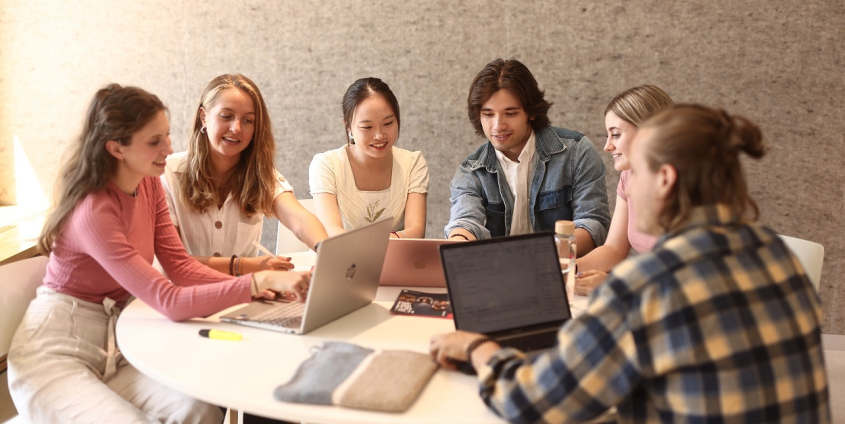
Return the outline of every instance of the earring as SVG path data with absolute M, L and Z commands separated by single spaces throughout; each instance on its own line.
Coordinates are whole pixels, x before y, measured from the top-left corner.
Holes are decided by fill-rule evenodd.
M 348 132 L 348 137 L 350 141 L 350 144 L 354 145 L 355 143 L 354 138 L 351 132 L 352 131 Z
M 201 133 L 205 134 L 207 131 L 206 127 L 204 126 L 202 126 L 201 129 Z

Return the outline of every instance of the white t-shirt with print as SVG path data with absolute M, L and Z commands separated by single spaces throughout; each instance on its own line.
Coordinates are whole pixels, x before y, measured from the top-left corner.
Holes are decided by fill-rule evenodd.
M 309 182 L 311 194 L 330 193 L 336 197 L 342 221 L 345 229 L 350 230 L 368 225 L 389 216 L 393 219 L 392 232 L 404 229 L 404 216 L 408 193 L 427 193 L 429 178 L 427 164 L 421 152 L 413 152 L 392 146 L 393 164 L 390 188 L 379 191 L 362 191 L 357 188 L 348 156 L 347 145 L 339 148 L 315 155 L 309 168 Z

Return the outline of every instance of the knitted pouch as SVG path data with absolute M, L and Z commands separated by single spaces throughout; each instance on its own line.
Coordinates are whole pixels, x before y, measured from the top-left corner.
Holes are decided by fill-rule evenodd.
M 436 363 L 426 354 L 396 350 L 374 350 L 343 342 L 325 342 L 323 345 L 316 347 L 311 357 L 302 363 L 290 381 L 276 388 L 274 395 L 276 399 L 285 402 L 333 405 L 352 408 L 388 412 L 403 412 L 412 404 L 437 369 Z

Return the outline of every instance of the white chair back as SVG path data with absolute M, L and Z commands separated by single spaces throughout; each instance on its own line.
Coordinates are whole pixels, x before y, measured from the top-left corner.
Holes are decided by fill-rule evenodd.
M 277 255 L 286 253 L 301 252 L 310 250 L 310 248 L 296 237 L 292 231 L 291 231 L 280 222 L 279 223 L 277 235 L 276 253 Z M 310 199 L 298 199 L 299 203 L 307 210 L 312 213 L 314 213 L 314 200 L 309 198 Z
M 824 255 L 824 247 L 820 244 L 814 242 L 783 235 L 778 236 L 784 241 L 787 246 L 795 255 L 805 269 L 813 285 L 817 292 L 819 291 Z
M 0 267 L 0 311 L 0 357 L 7 356 L 12 339 L 32 299 L 36 298 L 36 288 L 40 286 L 45 275 L 48 256 L 39 256 L 32 258 L 15 262 Z

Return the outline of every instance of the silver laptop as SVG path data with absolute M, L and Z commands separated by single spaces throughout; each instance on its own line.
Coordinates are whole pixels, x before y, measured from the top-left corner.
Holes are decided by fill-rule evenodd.
M 248 305 L 220 317 L 221 321 L 259 328 L 295 334 L 305 334 L 371 303 L 375 297 L 384 261 L 392 220 L 384 220 L 325 240 L 321 244 L 317 255 L 306 303 L 257 300 Z
M 556 343 L 558 330 L 565 321 L 572 317 L 552 233 L 539 233 L 444 245 L 440 249 L 456 329 L 485 334 L 504 346 L 516 347 L 524 351 L 532 351 L 551 347 Z

